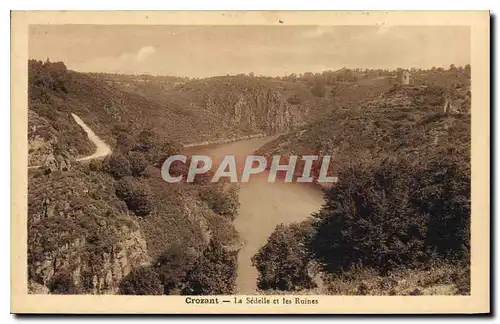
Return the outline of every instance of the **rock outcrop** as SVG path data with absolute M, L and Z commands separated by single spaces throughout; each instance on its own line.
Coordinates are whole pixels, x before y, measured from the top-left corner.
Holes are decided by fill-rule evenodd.
M 88 175 L 76 169 L 72 172 L 63 172 L 56 170 L 49 174 L 31 178 L 28 190 L 28 267 L 29 279 L 34 283 L 32 292 L 41 291 L 37 285 L 42 285 L 52 292 L 57 294 L 57 281 L 63 279 L 71 283 L 72 291 L 68 292 L 105 294 L 118 292 L 120 280 L 134 268 L 151 262 L 147 250 L 147 245 L 136 218 L 128 212 L 126 206 L 114 195 L 114 188 L 109 178 L 105 174 L 96 173 Z
M 43 164 L 43 167 L 46 173 L 48 173 L 56 171 L 68 171 L 71 167 L 71 161 L 69 155 L 65 153 L 55 155 L 51 153 L 47 155 Z
M 78 292 L 97 294 L 112 294 L 117 292 L 120 281 L 134 268 L 149 263 L 146 244 L 139 230 L 133 230 L 122 227 L 120 235 L 123 239 L 108 247 L 106 251 L 99 253 L 92 249 L 84 236 L 77 238 L 71 242 L 60 246 L 52 251 L 47 251 L 37 260 L 30 264 L 30 276 L 35 279 L 30 286 L 30 293 L 47 293 L 54 280 L 58 275 L 65 274 L 70 278 L 75 288 Z

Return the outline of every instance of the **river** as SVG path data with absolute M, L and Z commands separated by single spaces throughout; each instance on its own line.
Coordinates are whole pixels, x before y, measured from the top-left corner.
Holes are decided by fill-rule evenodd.
M 278 224 L 304 221 L 312 213 L 319 210 L 323 202 L 321 190 L 317 186 L 306 184 L 277 182 L 269 184 L 266 173 L 252 175 L 249 182 L 240 184 L 240 191 L 239 195 L 240 205 L 239 215 L 234 222 L 235 228 L 239 232 L 244 244 L 238 255 L 237 288 L 239 294 L 251 294 L 256 292 L 257 286 L 258 271 L 252 266 L 251 257 L 258 251 L 260 247 L 266 244 L 268 238 Z M 198 147 L 189 149 L 189 154 L 209 155 L 216 165 L 225 155 L 235 155 L 238 167 L 243 167 L 246 156 L 251 155 L 259 148 L 275 137 L 263 137 L 239 141 L 231 143 Z

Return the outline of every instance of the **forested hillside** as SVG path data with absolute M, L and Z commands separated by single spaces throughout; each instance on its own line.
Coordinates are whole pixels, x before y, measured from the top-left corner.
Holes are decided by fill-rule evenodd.
M 167 156 L 181 152 L 184 144 L 231 139 L 256 134 L 284 134 L 258 150 L 264 155 L 316 154 L 333 156 L 331 163 L 339 182 L 324 192 L 324 207 L 304 223 L 279 226 L 253 260 L 260 274 L 258 285 L 262 292 L 319 290 L 334 294 L 376 294 L 469 293 L 470 191 L 470 66 L 412 71 L 412 85 L 399 86 L 394 71 L 346 69 L 273 78 L 248 75 L 224 76 L 203 79 L 78 73 L 67 69 L 64 63 L 29 60 L 28 109 L 29 165 L 42 167 L 29 169 L 28 196 L 28 273 L 31 292 L 67 294 L 76 293 L 169 294 L 232 294 L 235 290 L 237 252 L 243 243 L 233 225 L 239 209 L 238 187 L 208 182 L 208 176 L 197 176 L 195 183 L 167 183 L 161 178 L 160 167 Z M 84 131 L 72 118 L 74 112 L 103 140 L 111 146 L 113 153 L 105 158 L 82 163 L 75 162 L 75 158 L 92 154 L 95 149 Z M 316 273 L 322 275 L 322 287 L 316 288 Z M 186 168 L 178 168 L 175 172 L 185 174 Z M 447 100 L 453 108 L 443 109 Z
M 67 70 L 63 62 L 45 62 L 29 60 L 30 165 L 40 164 L 53 148 L 66 152 L 70 156 L 86 155 L 91 149 L 83 131 L 72 122 L 70 113 L 77 114 L 102 138 L 112 146 L 116 145 L 116 139 L 123 130 L 134 136 L 146 129 L 155 133 L 158 138 L 184 144 L 225 139 L 254 134 L 270 134 L 286 132 L 293 127 L 319 117 L 324 112 L 335 108 L 335 102 L 330 94 L 314 94 L 314 89 L 300 82 L 291 82 L 261 77 L 239 76 L 218 77 L 200 80 L 168 79 L 161 77 L 142 78 L 116 75 L 85 74 Z
M 340 180 L 325 191 L 323 208 L 304 223 L 278 227 L 254 258 L 254 263 L 260 272 L 259 287 L 263 290 L 301 291 L 314 288 L 311 269 L 320 269 L 323 279 L 321 292 L 332 294 L 469 294 L 470 216 L 470 72 L 452 67 L 448 70 L 430 71 L 417 75 L 414 85 L 396 86 L 372 99 L 341 112 L 333 112 L 327 117 L 284 135 L 260 149 L 262 154 L 305 154 L 332 155 L 333 172 Z M 443 110 L 446 100 L 460 101 L 460 109 Z
M 28 200 L 28 273 L 31 292 L 68 294 L 79 293 L 163 294 L 196 293 L 230 293 L 234 288 L 235 271 L 234 252 L 241 243 L 232 223 L 238 212 L 237 187 L 223 192 L 221 185 L 209 183 L 201 177 L 194 184 L 167 184 L 161 177 L 159 168 L 166 156 L 177 153 L 181 146 L 172 140 L 168 131 L 160 132 L 147 128 L 148 122 L 138 118 L 156 102 L 139 95 L 110 88 L 92 77 L 66 70 L 63 63 L 45 63 L 30 61 L 29 90 L 29 127 L 30 163 L 43 166 L 29 171 Z M 77 113 L 103 139 L 113 146 L 113 154 L 102 160 L 93 160 L 87 163 L 74 163 L 74 157 L 90 154 L 94 149 L 86 134 L 72 119 L 70 113 Z M 220 267 L 226 267 L 226 278 L 214 277 Z M 49 157 L 55 157 L 56 164 L 45 164 Z
M 241 243 L 232 223 L 238 212 L 237 187 L 224 191 L 221 185 L 209 183 L 201 176 L 195 184 L 167 184 L 161 179 L 159 167 L 166 157 L 179 151 L 184 143 L 231 138 L 258 133 L 278 134 L 319 116 L 337 105 L 331 93 L 318 93 L 318 87 L 301 82 L 249 76 L 220 77 L 201 80 L 174 79 L 155 77 L 138 80 L 130 76 L 83 74 L 68 70 L 62 62 L 44 62 L 29 60 L 29 161 L 31 166 L 43 166 L 29 171 L 28 242 L 30 290 L 34 292 L 155 294 L 160 293 L 230 293 L 234 287 L 235 272 L 234 253 Z M 70 116 L 74 112 L 102 139 L 112 147 L 114 153 L 103 161 L 97 160 L 84 164 L 74 163 L 75 158 L 91 154 L 94 148 L 84 132 Z M 226 269 L 226 279 L 206 275 L 221 267 Z

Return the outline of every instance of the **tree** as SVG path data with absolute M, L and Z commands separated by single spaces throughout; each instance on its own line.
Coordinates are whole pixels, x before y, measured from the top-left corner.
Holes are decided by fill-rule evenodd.
M 464 66 L 466 67 L 464 68 L 466 76 L 470 78 L 471 76 L 471 66 L 472 65 L 468 64 Z
M 258 287 L 266 291 L 270 289 L 288 291 L 294 291 L 313 288 L 315 284 L 308 271 L 309 258 L 307 249 L 309 228 L 306 224 L 293 224 L 286 226 L 282 224 L 276 227 L 274 231 L 268 239 L 267 244 L 260 248 L 258 252 L 252 259 L 253 265 L 259 270 Z
M 196 259 L 194 255 L 186 251 L 185 247 L 179 244 L 175 244 L 170 247 L 162 254 L 158 258 L 155 263 L 155 270 L 158 274 L 160 280 L 164 286 L 164 294 L 171 294 L 175 289 L 183 288 L 183 284 L 186 279 L 187 273 L 191 270 Z
M 131 169 L 129 161 L 125 156 L 119 153 L 114 153 L 104 159 L 102 164 L 103 170 L 110 174 L 117 179 L 127 176 L 131 175 Z
M 150 157 L 150 162 L 157 167 L 161 167 L 164 161 L 169 157 L 175 155 L 179 153 L 179 146 L 177 143 L 170 141 L 166 140 L 156 145 L 153 151 L 151 152 Z
M 67 68 L 63 62 L 55 62 L 53 63 L 47 60 L 47 61 L 43 63 L 40 61 L 30 60 L 28 64 L 29 64 L 29 74 L 28 78 L 30 86 L 33 86 L 61 92 L 66 93 L 68 92 L 66 85 L 68 78 Z
M 78 294 L 78 290 L 69 274 L 65 272 L 59 272 L 54 275 L 50 281 L 48 285 L 49 291 L 53 294 Z
M 139 133 L 137 137 L 137 143 L 135 149 L 136 150 L 145 152 L 149 151 L 153 148 L 155 144 L 157 139 L 157 135 L 153 132 L 148 130 L 144 130 Z
M 133 270 L 122 280 L 119 287 L 119 291 L 121 295 L 163 295 L 163 286 L 161 282 L 157 273 L 153 271 L 150 267 L 141 267 Z
M 159 135 L 151 131 L 147 130 L 140 133 L 137 138 L 137 143 L 133 149 L 133 151 L 139 151 L 143 153 L 146 160 L 152 164 L 157 167 L 161 167 L 164 161 L 170 156 L 175 155 L 179 152 L 179 147 L 177 143 L 167 140 L 161 139 Z
M 384 274 L 395 268 L 415 268 L 430 260 L 467 260 L 470 249 L 470 168 L 467 146 L 461 148 L 454 147 L 434 149 L 429 158 L 417 159 L 406 157 L 396 157 L 377 160 L 357 161 L 339 171 L 338 176 L 342 181 L 337 183 L 325 193 L 325 203 L 322 209 L 314 215 L 314 234 L 311 241 L 311 249 L 316 259 L 321 262 L 326 270 L 336 272 L 349 269 L 354 266 L 370 267 Z
M 130 165 L 131 174 L 135 177 L 145 176 L 147 165 L 148 167 L 148 162 L 144 156 L 144 154 L 140 152 L 130 152 L 128 157 Z
M 207 248 L 204 250 L 203 255 L 198 258 L 191 271 L 187 274 L 186 285 L 182 292 L 185 295 L 229 295 L 234 293 L 236 276 L 236 259 L 217 242 L 212 240 Z
M 233 185 L 226 191 L 223 191 L 222 186 L 218 185 L 212 185 L 202 188 L 200 192 L 200 198 L 207 203 L 208 207 L 218 214 L 233 220 L 236 218 L 238 212 L 239 206 L 238 191 L 237 186 Z
M 335 272 L 348 269 L 357 265 L 373 268 L 383 273 L 400 266 L 413 267 L 426 260 L 427 256 L 425 252 L 426 216 L 416 212 L 410 202 L 413 185 L 413 176 L 415 171 L 408 160 L 388 158 L 378 161 L 358 161 L 339 171 L 338 176 L 342 181 L 337 183 L 325 193 L 325 203 L 321 211 L 313 215 L 315 229 L 311 244 L 312 252 L 328 271 Z
M 468 260 L 470 253 L 470 213 L 471 209 L 470 190 L 470 167 L 462 161 L 459 154 L 443 150 L 437 153 L 437 158 L 430 162 L 424 169 L 417 173 L 415 186 L 412 190 L 412 203 L 419 213 L 428 215 L 426 245 L 428 250 L 442 258 L 453 260 Z
M 134 212 L 138 216 L 146 216 L 150 214 L 153 209 L 153 194 L 148 184 L 144 181 L 139 181 L 133 178 L 127 177 L 122 179 L 117 183 L 116 188 L 116 193 L 117 197 L 123 200 L 127 205 L 128 209 Z
M 135 147 L 136 145 L 134 141 L 134 138 L 125 130 L 121 130 L 120 128 L 119 133 L 116 137 L 116 146 L 115 150 L 117 150 L 125 154 Z
M 94 159 L 89 162 L 89 169 L 93 171 L 100 171 L 102 167 L 102 161 L 98 160 L 99 159 Z
M 296 105 L 301 104 L 302 100 L 301 99 L 297 94 L 294 94 L 288 98 L 287 101 L 288 103 L 292 105 Z
M 316 82 L 312 88 L 311 91 L 314 96 L 319 97 L 323 97 L 325 93 L 325 89 L 323 84 L 319 82 Z

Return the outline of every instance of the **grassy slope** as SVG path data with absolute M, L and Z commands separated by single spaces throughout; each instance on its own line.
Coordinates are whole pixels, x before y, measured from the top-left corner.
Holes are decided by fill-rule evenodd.
M 456 144 L 461 153 L 468 154 L 470 147 L 470 117 L 469 113 L 454 115 L 445 115 L 442 111 L 444 100 L 440 89 L 432 88 L 418 88 L 414 87 L 402 88 L 396 87 L 352 109 L 334 112 L 322 120 L 307 125 L 289 134 L 283 135 L 259 150 L 263 153 L 272 154 L 282 153 L 287 154 L 328 153 L 334 155 L 333 162 L 337 169 L 355 159 L 384 158 L 389 155 L 400 154 L 409 155 L 416 158 L 428 156 L 434 148 L 442 148 Z
M 395 295 L 399 296 L 418 295 L 468 295 L 470 292 L 470 274 L 468 269 L 460 265 L 450 264 L 438 263 L 430 266 L 426 269 L 407 269 L 394 271 L 385 276 L 381 276 L 375 271 L 368 269 L 355 269 L 339 274 L 324 274 L 316 281 L 319 283 L 318 287 L 311 289 L 305 289 L 293 293 L 299 295 L 335 295 L 339 296 L 352 295 L 369 295 L 380 296 Z M 263 295 L 274 294 L 290 294 L 290 292 L 277 290 L 266 290 L 258 292 Z

